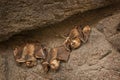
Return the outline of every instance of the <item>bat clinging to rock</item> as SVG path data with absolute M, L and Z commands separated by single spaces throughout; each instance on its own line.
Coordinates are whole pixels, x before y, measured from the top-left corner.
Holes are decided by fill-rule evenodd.
M 31 66 L 30 64 L 33 64 L 33 62 L 36 62 L 36 58 L 34 57 L 35 44 L 32 44 L 32 43 L 27 43 L 26 45 L 20 47 L 16 47 L 14 51 L 14 57 L 15 57 L 16 62 L 18 62 L 18 63 L 26 63 L 26 66 L 29 66 L 29 65 Z M 29 64 L 28 64 L 29 63 Z
M 64 40 L 65 39 L 64 43 L 60 46 L 50 49 L 49 53 L 48 50 L 46 46 L 42 45 L 41 45 L 38 43 L 27 42 L 25 45 L 16 47 L 13 52 L 14 54 L 15 61 L 18 63 L 21 63 L 26 65 L 26 67 L 30 67 L 30 68 L 36 65 L 37 65 L 37 59 L 40 59 L 41 61 L 42 66 L 45 72 L 48 72 L 49 70 L 50 69 L 54 71 L 57 71 L 59 69 L 61 61 L 66 62 L 69 60 L 70 52 L 75 49 L 79 48 L 82 44 L 87 42 L 90 34 L 91 29 L 90 26 L 85 26 L 83 29 L 79 26 L 75 26 L 70 32 L 67 37 L 65 37 L 63 35 Z
M 72 48 L 72 50 L 80 47 L 81 43 L 81 39 L 82 37 L 83 39 L 82 34 L 81 35 L 79 29 L 81 29 L 77 26 L 75 26 L 70 32 L 64 43 L 67 47 L 68 44 L 71 50 Z
M 46 47 L 38 44 L 32 43 L 28 43 L 23 46 L 16 47 L 14 50 L 14 55 L 16 62 L 21 63 L 25 63 L 26 65 L 26 66 L 30 67 L 36 65 L 37 63 L 36 59 L 38 58 L 42 59 L 46 59 L 45 58 L 47 54 L 47 50 Z
M 14 49 L 13 53 L 15 60 L 18 64 L 20 63 L 24 63 L 25 61 L 25 59 L 20 60 L 22 56 L 23 48 L 22 47 L 18 47 L 18 46 Z
M 49 53 L 48 53 L 46 58 L 43 62 L 42 65 L 45 72 L 48 72 L 49 69 L 51 69 L 55 71 L 58 70 L 60 62 L 61 61 L 57 60 L 57 54 L 55 50 L 53 49 L 51 49 Z
M 68 61 L 70 53 L 70 50 L 67 50 L 63 44 L 62 46 L 56 47 L 51 49 L 47 56 L 45 60 L 42 64 L 45 71 L 46 73 L 49 69 L 49 68 L 55 71 L 59 69 L 60 63 L 62 61 L 66 61 L 64 62 Z
M 51 56 L 52 56 L 50 61 L 50 65 L 51 69 L 56 70 L 58 70 L 60 65 L 60 62 L 63 61 L 67 62 L 69 58 L 70 54 L 70 50 L 67 50 L 63 44 L 62 46 L 56 47 L 52 49 L 51 50 Z
M 82 30 L 80 26 L 75 26 L 70 32 L 64 43 L 65 46 L 73 50 L 74 49 L 76 49 L 80 47 L 82 43 L 83 42 L 84 43 L 88 41 L 86 40 L 88 40 L 91 29 L 89 26 L 85 26 Z

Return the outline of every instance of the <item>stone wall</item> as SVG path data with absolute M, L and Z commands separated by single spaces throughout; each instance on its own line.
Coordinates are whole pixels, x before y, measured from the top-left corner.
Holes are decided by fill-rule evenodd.
M 47 26 L 47 25 L 62 21 L 63 20 L 70 16 L 79 12 L 81 13 L 86 11 L 90 10 L 107 6 L 114 3 L 118 2 L 119 0 L 85 0 L 0 0 L 0 41 L 4 40 L 8 38 L 14 34 L 17 33 L 21 32 L 19 31 L 34 29 L 40 27 Z

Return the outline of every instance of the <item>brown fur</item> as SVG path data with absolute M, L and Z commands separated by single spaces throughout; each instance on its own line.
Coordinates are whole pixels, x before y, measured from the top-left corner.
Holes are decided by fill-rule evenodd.
M 14 51 L 14 55 L 16 62 L 21 63 L 27 63 L 26 65 L 29 66 L 28 63 L 29 63 L 32 64 L 33 64 L 34 61 L 34 64 L 36 60 L 34 56 L 35 45 L 30 43 L 28 43 L 24 46 L 18 47 L 16 47 Z M 30 66 L 31 66 L 31 65 L 30 64 Z
M 27 43 L 23 48 L 22 56 L 21 57 L 18 61 L 21 61 L 23 59 L 27 61 L 32 61 L 33 60 L 34 61 L 35 60 L 34 55 L 35 45 L 33 44 L 29 44 Z
M 50 67 L 50 61 L 52 56 L 51 55 L 51 51 L 49 52 L 48 53 L 45 59 L 42 63 L 43 68 L 45 72 L 48 72 Z
M 54 47 L 53 50 L 52 48 L 50 52 L 51 56 L 50 61 L 49 60 L 50 66 L 50 68 L 53 70 L 58 70 L 60 62 L 61 61 L 57 60 L 57 51 Z
M 61 61 L 57 60 L 57 51 L 54 47 L 52 50 L 51 48 L 51 57 L 50 64 L 50 68 L 53 70 L 58 70 L 60 62 Z
M 87 42 L 88 39 L 90 34 L 91 29 L 90 26 L 88 26 L 88 25 L 84 27 L 82 31 L 84 35 L 84 42 L 83 40 L 84 43 Z
M 80 47 L 81 43 L 81 40 L 78 38 L 73 39 L 75 40 L 71 40 L 71 47 L 72 49 L 76 49 Z
M 70 32 L 69 36 L 67 38 L 64 43 L 66 46 L 69 45 L 71 49 L 75 49 L 79 47 L 81 44 L 82 34 L 80 34 L 80 28 L 77 26 L 75 26 Z
M 23 51 L 21 47 L 16 47 L 13 52 L 15 60 L 20 59 L 22 55 L 22 51 Z
M 43 70 L 44 68 L 45 72 L 48 72 L 49 68 L 49 67 L 53 70 L 57 70 L 59 67 L 59 63 L 60 63 L 58 59 L 57 61 L 57 53 L 56 49 L 51 49 L 47 56 L 45 60 L 42 64 L 43 66 Z

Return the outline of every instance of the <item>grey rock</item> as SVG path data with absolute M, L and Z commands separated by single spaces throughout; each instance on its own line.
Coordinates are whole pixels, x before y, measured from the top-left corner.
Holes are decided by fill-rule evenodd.
M 120 13 L 116 13 L 118 14 L 115 14 L 112 16 L 105 18 L 101 20 L 100 20 L 96 26 L 96 28 L 104 34 L 105 34 L 106 38 L 113 46 L 115 48 L 119 51 L 120 51 Z
M 120 7 L 111 6 L 109 9 L 109 7 L 95 11 L 89 12 L 81 17 L 79 16 L 74 17 L 67 21 L 59 23 L 55 25 L 52 25 L 53 28 L 49 27 L 47 27 L 40 29 L 29 31 L 24 34 L 19 34 L 14 36 L 8 40 L 1 43 L 0 44 L 0 80 L 119 80 L 120 78 L 120 53 L 111 45 L 110 40 L 114 39 L 113 43 L 114 42 L 116 42 L 115 38 L 119 40 L 119 26 L 119 17 Z M 32 68 L 27 68 L 22 66 L 18 66 L 15 61 L 13 55 L 13 47 L 24 44 L 24 40 L 30 40 L 34 41 L 38 40 L 42 44 L 46 44 L 49 49 L 60 45 L 63 43 L 64 39 L 57 35 L 59 35 L 59 34 L 63 35 L 69 31 L 70 31 L 74 24 L 81 24 L 81 23 L 85 25 L 89 23 L 92 28 L 92 30 L 90 34 L 90 37 L 87 43 L 82 45 L 79 49 L 74 50 L 70 55 L 69 61 L 65 63 L 61 63 L 60 68 L 57 72 L 50 71 L 49 73 L 45 74 L 39 61 L 38 59 L 38 65 Z M 107 16 L 105 15 L 109 15 L 109 17 Z M 111 20 L 111 22 L 108 21 Z M 112 12 L 112 17 L 111 15 Z M 99 23 L 102 22 L 101 24 Z
M 77 13 L 79 12 L 81 13 L 90 10 L 99 8 L 104 7 L 111 4 L 118 2 L 119 0 L 85 0 L 16 0 L 0 0 L 0 41 L 7 39 L 14 34 L 21 32 L 21 31 L 35 29 L 41 27 L 47 26 L 47 25 L 59 22 L 64 20 L 72 15 Z
M 7 69 L 6 65 L 7 63 L 7 59 L 6 61 L 5 57 L 3 57 L 0 53 L 0 80 L 6 80 L 7 75 L 6 77 Z

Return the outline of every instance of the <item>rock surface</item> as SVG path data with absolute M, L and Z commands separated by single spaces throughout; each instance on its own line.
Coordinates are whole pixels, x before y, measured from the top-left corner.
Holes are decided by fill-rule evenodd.
M 6 76 L 5 78 L 7 67 L 6 69 L 7 60 L 5 59 L 6 58 L 1 55 L 0 56 L 0 80 L 6 80 Z
M 0 43 L 0 80 L 119 80 L 120 78 L 120 52 L 114 48 L 114 44 L 116 44 L 117 38 L 119 41 L 119 33 L 120 35 L 119 28 L 120 6 L 119 3 L 118 6 L 113 6 L 97 10 L 74 16 L 75 17 L 70 18 L 63 22 L 40 29 L 23 32 L 17 35 L 15 35 L 8 40 Z M 73 51 L 70 56 L 69 61 L 66 63 L 61 63 L 61 67 L 60 68 L 57 72 L 53 72 L 51 71 L 47 74 L 44 73 L 39 61 L 38 59 L 38 65 L 32 68 L 21 67 L 21 66 L 16 65 L 13 55 L 13 49 L 16 45 L 20 45 L 25 43 L 23 42 L 27 40 L 37 41 L 48 46 L 48 48 L 49 48 L 61 45 L 63 43 L 64 39 L 59 36 L 59 34 L 63 35 L 73 28 L 74 24 L 80 24 L 84 25 L 89 24 L 92 28 L 92 30 L 90 34 L 90 37 L 87 43 L 83 45 L 78 49 Z M 120 43 L 117 43 L 117 45 L 120 45 Z
M 7 59 L 7 63 L 9 63 L 6 65 L 4 61 L 2 61 L 3 65 L 3 66 L 7 66 L 7 71 L 6 69 L 5 71 L 6 73 L 4 77 L 8 79 L 4 79 L 1 78 L 1 80 L 5 80 L 9 79 L 10 80 L 119 80 L 120 78 L 120 55 L 117 51 L 112 48 L 111 44 L 106 40 L 105 36 L 96 29 L 94 28 L 92 28 L 92 31 L 90 35 L 89 41 L 78 49 L 73 51 L 70 56 L 69 61 L 66 63 L 62 63 L 60 68 L 59 71 L 55 72 L 50 71 L 48 74 L 46 74 L 44 73 L 41 65 L 40 64 L 40 63 L 36 66 L 32 68 L 27 68 L 16 65 L 14 58 L 12 54 L 13 53 L 12 50 L 6 50 L 4 53 L 8 54 L 5 56 L 8 56 L 3 58 L 3 59 Z M 48 45 L 51 46 L 55 45 L 56 43 L 60 45 L 61 42 L 62 44 L 62 39 L 59 44 L 57 41 L 59 40 L 52 40 L 50 37 L 50 41 Z M 0 68 L 1 70 L 5 69 L 2 67 L 1 67 Z M 2 70 L 2 76 L 3 74 L 4 73 Z
M 94 9 L 104 7 L 111 4 L 118 2 L 119 0 L 85 0 L 16 0 L 0 0 L 0 41 L 1 41 L 8 38 L 14 34 L 24 30 L 28 30 L 37 28 L 49 25 L 50 24 L 51 24 L 62 21 L 63 20 L 70 16 L 79 12 L 83 12 Z
M 97 29 L 103 33 L 105 33 L 103 34 L 107 37 L 106 38 L 113 46 L 115 48 L 119 51 L 120 51 L 120 13 L 118 14 L 114 14 L 114 15 L 104 19 L 100 21 L 99 22 L 96 26 L 97 26 Z

